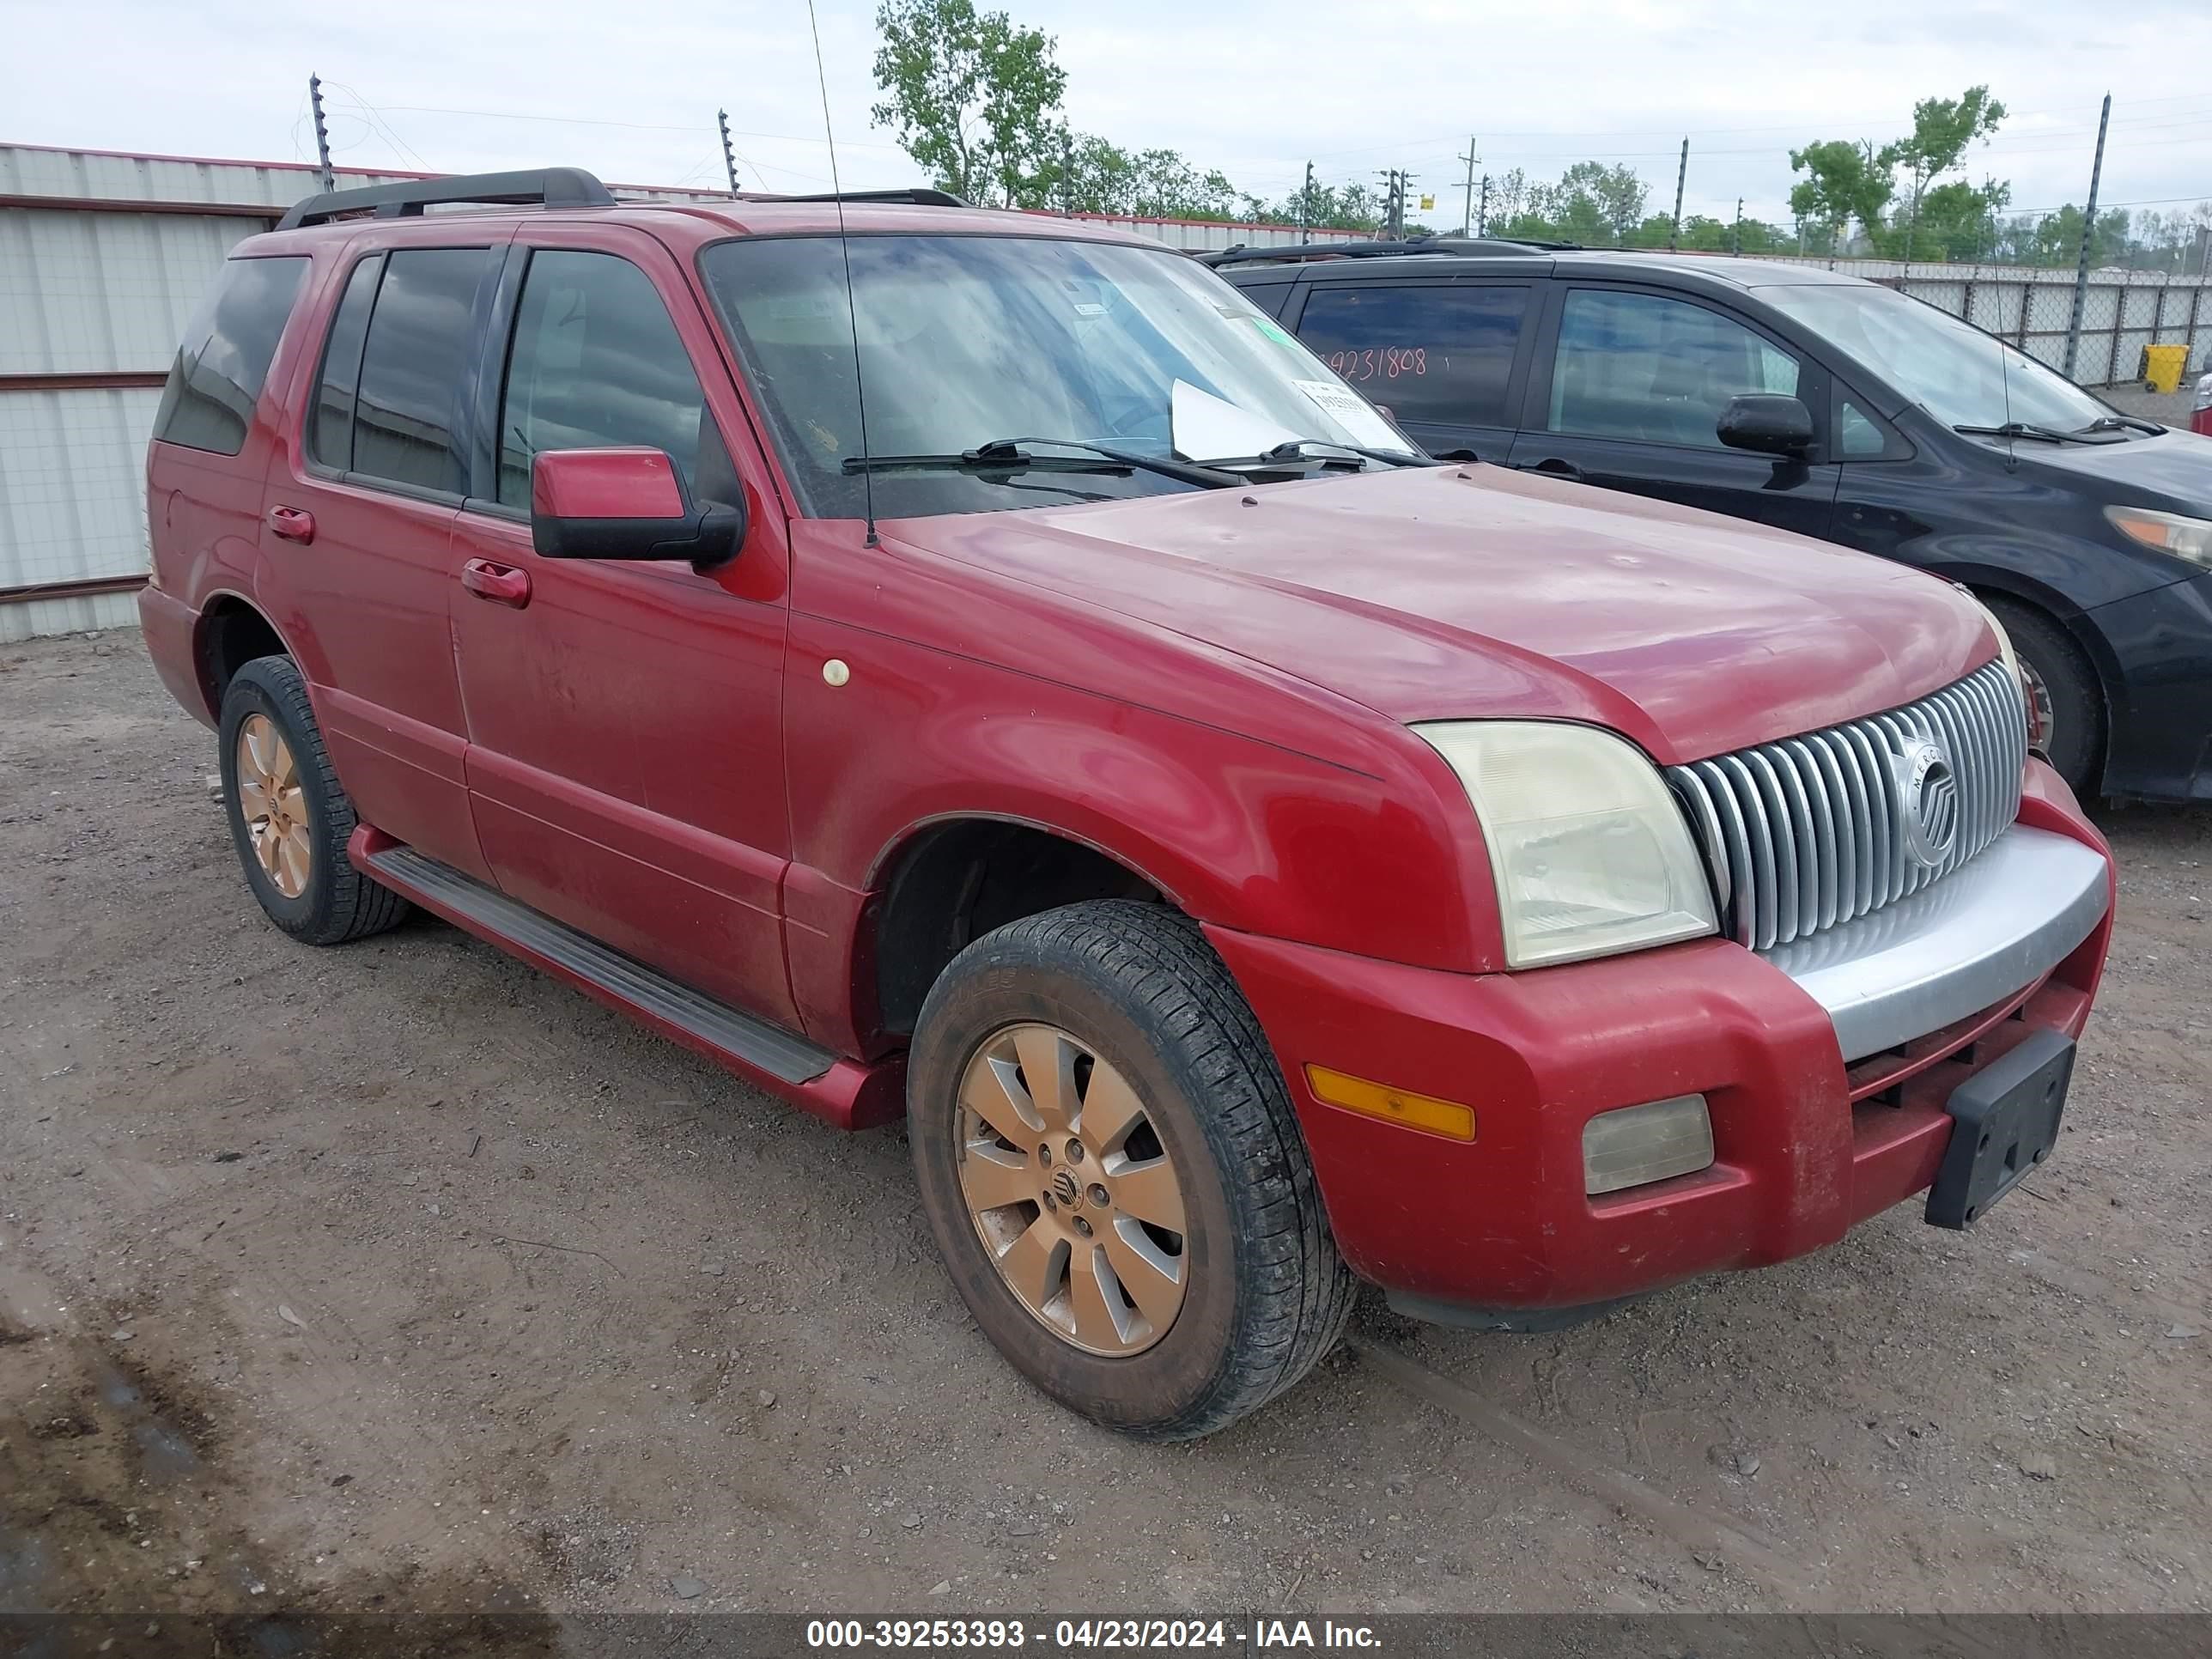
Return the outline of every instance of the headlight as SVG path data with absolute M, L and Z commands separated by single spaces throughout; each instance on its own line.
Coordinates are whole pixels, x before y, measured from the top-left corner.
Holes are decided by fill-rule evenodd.
M 1496 882 L 1509 966 L 1523 968 L 1601 956 L 1713 933 L 1718 929 L 1711 890 L 1682 813 L 1656 768 L 1635 746 L 1614 734 L 1589 727 L 1555 723 L 1464 721 L 1430 723 L 1412 727 L 1453 766 L 1480 822 Z
M 2139 507 L 2111 505 L 2103 510 L 2108 521 L 2133 541 L 2212 569 L 2212 521 Z

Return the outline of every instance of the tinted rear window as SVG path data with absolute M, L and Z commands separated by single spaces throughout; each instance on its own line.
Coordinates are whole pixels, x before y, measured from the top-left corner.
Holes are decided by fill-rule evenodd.
M 308 437 L 309 454 L 318 463 L 343 472 L 351 469 L 356 398 L 368 319 L 382 266 L 382 255 L 372 254 L 361 260 L 353 270 L 325 343 Z
M 167 380 L 153 430 L 156 440 L 233 456 L 240 451 L 270 367 L 309 262 L 305 257 L 234 258 L 228 261 L 189 326 Z
M 1404 422 L 1512 426 L 1505 396 L 1530 291 L 1526 287 L 1425 284 L 1393 287 L 1317 286 L 1309 297 L 1297 331 L 1304 343 L 1339 374 Z
M 457 495 L 465 489 L 464 467 L 453 435 L 468 368 L 471 325 L 477 286 L 489 264 L 489 250 L 476 249 L 402 249 L 390 252 L 371 315 L 361 368 L 350 470 L 376 478 Z

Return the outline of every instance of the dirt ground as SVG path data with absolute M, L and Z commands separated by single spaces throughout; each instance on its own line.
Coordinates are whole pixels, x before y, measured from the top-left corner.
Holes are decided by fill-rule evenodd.
M 0 649 L 0 1607 L 131 1613 L 386 1608 L 981 1613 L 1079 1610 L 2212 1609 L 2212 1285 L 2206 1100 L 2212 1092 L 2212 813 L 2136 809 L 2105 817 L 2123 866 L 2119 937 L 2054 1164 L 1966 1235 L 1933 1231 L 1904 1206 L 1811 1260 L 1676 1289 L 1566 1334 L 1516 1338 L 1431 1330 L 1364 1309 L 1352 1343 L 1286 1400 L 1202 1445 L 1151 1449 L 1091 1429 L 1037 1397 L 984 1345 L 933 1259 L 896 1132 L 847 1138 L 786 1109 L 460 933 L 426 921 L 340 951 L 301 948 L 265 925 L 246 894 L 208 787 L 214 744 L 161 693 L 132 633 Z

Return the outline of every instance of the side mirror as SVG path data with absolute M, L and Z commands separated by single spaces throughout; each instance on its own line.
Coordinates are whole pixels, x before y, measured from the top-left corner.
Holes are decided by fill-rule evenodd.
M 1716 433 L 1722 444 L 1743 450 L 1794 459 L 1800 458 L 1813 446 L 1814 432 L 1810 411 L 1800 399 L 1790 395 L 1758 393 L 1735 396 L 1716 422 Z
M 532 460 L 532 548 L 540 557 L 633 561 L 686 560 L 703 573 L 736 558 L 747 532 L 745 511 L 717 501 L 695 505 L 667 453 L 659 449 L 632 447 L 538 453 Z

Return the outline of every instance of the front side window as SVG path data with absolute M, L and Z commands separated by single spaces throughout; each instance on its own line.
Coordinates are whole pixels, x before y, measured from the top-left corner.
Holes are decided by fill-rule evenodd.
M 188 327 L 166 384 L 153 429 L 155 440 L 217 453 L 236 455 L 241 449 L 273 356 L 309 265 L 305 257 L 237 258 L 227 261 L 215 285 Z
M 505 505 L 529 506 L 532 458 L 543 451 L 646 446 L 667 453 L 694 496 L 735 504 L 741 499 L 721 436 L 707 411 L 699 379 L 659 295 L 642 270 L 617 255 L 558 250 L 532 252 L 519 302 L 502 399 L 497 499 Z
M 1431 285 L 1358 288 L 1340 285 L 1318 288 L 1310 295 L 1299 325 L 1300 337 L 1330 368 L 1401 420 L 1412 422 L 1511 426 L 1506 393 L 1530 291 L 1526 287 Z
M 1887 288 L 1856 282 L 1761 288 L 1759 297 L 1882 377 L 1908 402 L 1918 404 L 1945 425 L 1999 426 L 2013 421 L 2071 433 L 2112 412 L 2106 405 L 2035 359 L 1960 319 Z
M 454 444 L 453 431 L 468 374 L 471 320 L 477 287 L 489 264 L 489 250 L 482 248 L 398 249 L 390 252 L 370 316 L 360 372 L 350 471 L 370 477 L 454 495 L 465 489 L 464 465 Z
M 873 234 L 848 239 L 853 308 L 836 236 L 741 239 L 710 246 L 700 258 L 708 289 L 744 363 L 787 470 L 811 514 L 856 518 L 863 511 L 864 479 L 847 465 L 861 456 L 958 456 L 1003 440 L 1069 440 L 1164 458 L 1177 453 L 1175 403 L 1227 404 L 1270 447 L 1290 436 L 1407 452 L 1403 441 L 1293 337 L 1216 274 L 1167 249 L 1042 237 Z M 885 516 L 971 512 L 1182 491 L 1194 485 L 1140 469 L 1071 474 L 1007 469 L 878 471 L 872 474 L 876 511 Z M 1182 453 L 1187 460 L 1228 460 L 1232 453 Z M 854 345 L 866 412 L 864 444 Z
M 1735 396 L 1753 393 L 1796 394 L 1800 368 L 1796 360 L 1739 323 L 1704 307 L 1659 295 L 1601 289 L 1576 289 L 1565 297 L 1550 394 L 1547 429 L 1559 434 L 1643 441 L 1704 448 L 1721 448 L 1717 423 Z

